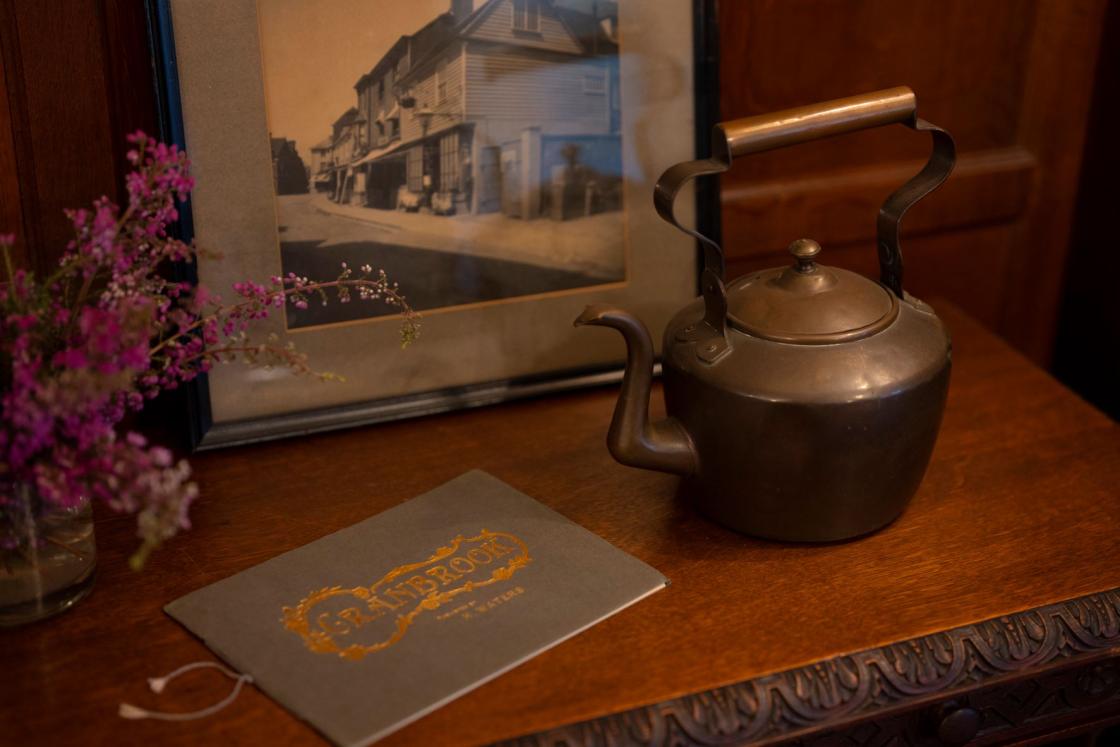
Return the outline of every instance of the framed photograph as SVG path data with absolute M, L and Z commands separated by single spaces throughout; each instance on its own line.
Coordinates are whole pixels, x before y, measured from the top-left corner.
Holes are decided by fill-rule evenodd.
M 656 332 L 698 290 L 695 242 L 656 218 L 652 186 L 665 167 L 694 157 L 714 121 L 716 83 L 712 0 L 649 3 L 630 0 L 158 0 L 150 7 L 166 137 L 187 148 L 197 185 L 182 226 L 202 248 L 221 256 L 199 260 L 197 278 L 219 295 L 235 281 L 289 274 L 331 281 L 344 266 L 383 269 L 422 318 L 420 339 L 402 351 L 396 309 L 372 301 L 289 307 L 260 330 L 295 342 L 317 368 L 345 378 L 329 382 L 234 364 L 216 367 L 192 392 L 194 441 L 206 448 L 442 411 L 616 379 L 626 354 L 621 339 L 608 331 L 573 328 L 572 322 L 587 303 L 610 303 L 633 310 Z M 714 194 L 708 192 L 691 218 L 708 234 L 719 230 Z

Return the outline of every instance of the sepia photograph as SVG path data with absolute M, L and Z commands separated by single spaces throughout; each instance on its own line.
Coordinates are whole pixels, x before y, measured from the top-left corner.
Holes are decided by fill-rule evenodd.
M 422 336 L 402 352 L 397 306 L 310 298 L 262 322 L 262 331 L 304 352 L 333 377 L 330 386 L 310 385 L 299 377 L 232 367 L 211 370 L 197 396 L 195 432 L 203 448 L 476 406 L 620 377 L 626 347 L 611 335 L 589 335 L 572 324 L 586 305 L 596 303 L 631 308 L 650 329 L 659 328 L 698 291 L 696 243 L 659 220 L 650 195 L 666 165 L 695 156 L 696 131 L 708 132 L 714 120 L 693 78 L 711 56 L 693 31 L 694 4 L 591 0 L 167 0 L 157 6 L 168 128 L 189 154 L 198 185 L 190 197 L 190 237 L 209 252 L 196 265 L 200 282 L 226 289 L 246 276 L 332 283 L 345 273 L 388 278 L 422 319 Z M 702 228 L 713 223 L 682 198 L 682 218 Z
M 331 280 L 343 266 L 382 270 L 400 284 L 414 309 L 424 311 L 598 286 L 626 281 L 617 2 L 600 0 L 417 0 L 407 3 L 384 0 L 258 0 L 258 17 L 282 271 L 315 280 Z M 312 306 L 288 311 L 289 330 L 394 313 L 391 308 L 369 304 Z

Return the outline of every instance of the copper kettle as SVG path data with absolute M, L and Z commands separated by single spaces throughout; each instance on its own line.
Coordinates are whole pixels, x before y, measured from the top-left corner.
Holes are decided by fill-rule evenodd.
M 654 201 L 660 217 L 699 240 L 704 248 L 701 296 L 677 313 L 664 332 L 662 363 L 667 418 L 653 423 L 647 416 L 655 346 L 644 324 L 630 313 L 604 305 L 588 306 L 575 324 L 611 326 L 623 333 L 628 349 L 627 367 L 608 436 L 608 447 L 619 463 L 682 475 L 685 492 L 705 515 L 733 529 L 756 536 L 789 541 L 832 541 L 866 534 L 896 519 L 919 486 L 936 440 L 948 388 L 951 358 L 950 336 L 931 308 L 903 291 L 898 222 L 907 209 L 949 177 L 956 153 L 950 134 L 916 117 L 915 93 L 904 87 L 719 124 L 713 129 L 713 157 L 671 166 L 656 183 Z M 817 262 L 821 247 L 809 238 L 791 243 L 792 264 L 723 282 L 723 254 L 717 243 L 678 224 L 672 208 L 679 189 L 691 178 L 727 171 L 731 158 L 893 122 L 932 135 L 932 154 L 924 169 L 887 199 L 877 216 L 880 281 Z

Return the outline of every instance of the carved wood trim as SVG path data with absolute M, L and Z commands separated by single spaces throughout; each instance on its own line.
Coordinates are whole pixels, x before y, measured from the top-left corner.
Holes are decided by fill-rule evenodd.
M 654 745 L 721 745 L 793 739 L 861 719 L 890 716 L 930 701 L 1004 682 L 1025 674 L 1085 663 L 1090 666 L 1079 669 L 1067 697 L 1068 710 L 1098 705 L 1102 698 L 1120 695 L 1120 687 L 1114 682 L 1115 662 L 1096 663 L 1103 657 L 1120 653 L 1120 588 L 1107 591 L 843 656 L 839 656 L 731 685 L 511 740 L 503 744 L 527 747 Z M 1021 718 L 1007 717 L 1005 726 L 987 723 L 984 733 L 1015 727 L 1038 714 L 1038 709 L 1023 708 Z M 1096 676 L 1080 674 L 1099 670 Z

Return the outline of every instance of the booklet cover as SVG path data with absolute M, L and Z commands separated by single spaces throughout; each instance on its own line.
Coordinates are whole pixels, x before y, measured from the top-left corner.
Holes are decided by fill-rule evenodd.
M 256 685 L 339 745 L 367 745 L 667 585 L 662 574 L 485 472 L 473 471 L 383 513 L 168 603 L 166 612 L 197 635 L 229 665 L 252 676 Z

